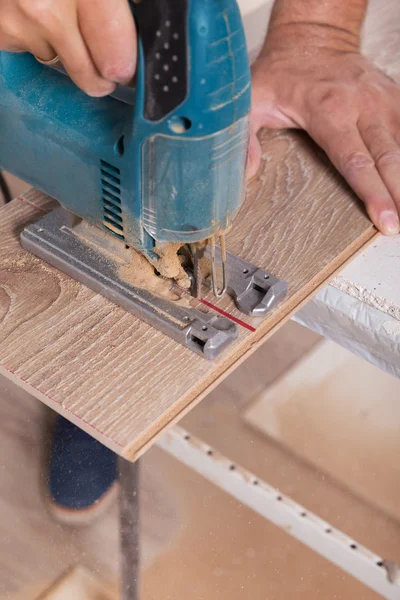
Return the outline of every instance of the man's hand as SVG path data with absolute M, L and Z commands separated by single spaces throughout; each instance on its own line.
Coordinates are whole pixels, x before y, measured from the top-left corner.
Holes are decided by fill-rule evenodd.
M 133 19 L 127 0 L 0 0 L 0 49 L 16 52 L 28 51 L 44 60 L 50 60 L 57 55 L 73 80 L 79 87 L 91 96 L 104 96 L 112 92 L 118 84 L 127 84 L 133 77 L 136 65 L 136 33 Z
M 250 156 L 250 175 L 254 175 L 260 164 L 260 146 L 255 134 L 262 127 L 275 128 L 288 127 L 303 128 L 324 149 L 332 162 L 365 204 L 372 221 L 383 233 L 391 235 L 399 232 L 400 190 L 400 87 L 359 54 L 319 48 L 314 52 L 282 50 L 261 58 L 254 67 L 253 113 L 252 118 L 253 126 Z
M 333 163 L 365 204 L 372 221 L 384 233 L 390 235 L 399 233 L 400 191 L 400 87 L 359 53 L 360 33 L 366 9 L 366 0 L 348 0 L 345 4 L 340 0 L 277 0 L 263 53 L 253 67 L 253 92 L 252 135 L 250 153 L 250 176 L 255 175 L 260 163 L 260 147 L 256 135 L 261 127 L 276 128 L 303 128 L 323 148 Z

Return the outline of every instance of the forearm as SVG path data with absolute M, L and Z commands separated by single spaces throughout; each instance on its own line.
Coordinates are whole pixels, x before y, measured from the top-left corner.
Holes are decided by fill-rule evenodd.
M 296 44 L 307 43 L 312 40 L 314 47 L 320 45 L 337 49 L 352 51 L 359 49 L 362 26 L 365 18 L 368 0 L 276 0 L 271 19 L 265 50 L 268 51 L 272 42 L 274 49 L 288 43 L 293 40 Z

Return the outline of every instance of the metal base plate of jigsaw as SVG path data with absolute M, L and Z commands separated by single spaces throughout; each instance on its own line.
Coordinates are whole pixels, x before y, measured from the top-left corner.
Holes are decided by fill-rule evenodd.
M 237 325 L 232 321 L 216 313 L 205 313 L 190 306 L 182 306 L 155 294 L 148 290 L 135 287 L 122 279 L 119 275 L 121 265 L 129 260 L 125 246 L 95 227 L 86 224 L 78 231 L 79 220 L 60 207 L 39 221 L 26 227 L 21 236 L 21 245 L 27 250 L 113 302 L 183 345 L 207 359 L 216 359 L 238 336 Z M 286 295 L 287 289 L 286 283 L 276 279 L 266 272 L 228 253 L 227 268 L 228 292 L 233 298 L 239 309 L 249 316 L 265 316 L 270 309 Z M 106 247 L 103 251 L 106 238 Z

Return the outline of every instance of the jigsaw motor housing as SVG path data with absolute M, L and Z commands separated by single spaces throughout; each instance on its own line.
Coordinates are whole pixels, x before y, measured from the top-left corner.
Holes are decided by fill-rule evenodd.
M 251 76 L 243 26 L 236 0 L 148 0 L 132 6 L 139 36 L 138 66 L 134 86 L 118 89 L 111 97 L 89 98 L 66 75 L 39 63 L 29 54 L 0 53 L 0 166 L 59 201 L 63 207 L 142 252 L 150 252 L 155 244 L 169 241 L 193 243 L 204 240 L 228 228 L 244 200 L 249 133 L 249 117 L 251 101 Z

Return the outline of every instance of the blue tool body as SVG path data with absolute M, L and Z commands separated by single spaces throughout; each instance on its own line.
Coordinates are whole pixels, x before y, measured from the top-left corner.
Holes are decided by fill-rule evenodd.
M 0 53 L 0 166 L 55 198 L 68 210 L 117 237 L 127 245 L 149 254 L 157 242 L 193 243 L 207 239 L 229 227 L 244 198 L 245 175 L 248 147 L 251 88 L 250 70 L 241 16 L 235 0 L 147 0 L 133 7 L 139 35 L 139 57 L 135 89 L 119 90 L 115 97 L 91 98 L 80 91 L 68 77 L 39 63 L 29 54 Z

